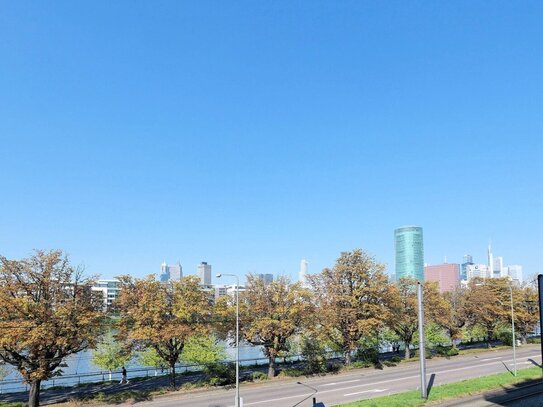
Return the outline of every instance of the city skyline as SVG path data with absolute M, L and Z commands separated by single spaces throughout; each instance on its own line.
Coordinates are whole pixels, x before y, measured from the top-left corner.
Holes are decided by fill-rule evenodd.
M 248 272 L 286 274 L 296 280 L 301 257 L 310 260 L 312 274 L 333 265 L 340 252 L 362 247 L 387 266 L 389 274 L 394 268 L 394 249 L 390 231 L 406 223 L 425 227 L 425 263 L 436 264 L 446 255 L 453 261 L 472 251 L 477 263 L 484 263 L 484 245 L 491 236 L 496 250 L 511 264 L 523 264 L 526 276 L 540 271 L 538 255 L 541 226 L 543 122 L 540 110 L 543 103 L 543 27 L 539 20 L 543 5 L 537 2 L 488 4 L 468 2 L 371 4 L 352 2 L 330 3 L 165 3 L 161 5 L 120 1 L 113 4 L 58 1 L 53 4 L 5 3 L 0 18 L 0 50 L 6 62 L 0 66 L 0 137 L 4 154 L 0 163 L 0 184 L 4 193 L 0 202 L 0 254 L 12 259 L 28 257 L 34 249 L 63 249 L 90 274 L 143 276 L 155 272 L 162 259 L 181 259 L 190 272 L 204 258 L 217 270 L 242 276 Z

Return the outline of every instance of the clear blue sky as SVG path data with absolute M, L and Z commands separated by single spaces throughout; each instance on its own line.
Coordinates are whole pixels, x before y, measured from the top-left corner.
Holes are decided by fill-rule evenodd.
M 543 147 L 543 2 L 473 1 L 464 2 L 292 1 L 252 2 L 102 1 L 72 2 L 3 1 L 0 6 L 0 253 L 11 258 L 26 257 L 35 248 L 62 248 L 91 273 L 108 277 L 128 273 L 139 276 L 159 271 L 160 262 L 180 259 L 186 274 L 195 272 L 198 261 L 209 261 L 217 272 L 264 272 L 296 275 L 301 257 L 309 260 L 311 273 L 332 265 L 339 252 L 361 247 L 371 252 L 393 272 L 393 229 L 406 223 L 424 226 L 426 262 L 459 261 L 466 252 L 483 262 L 489 237 L 506 264 L 524 264 L 526 274 L 541 272 Z

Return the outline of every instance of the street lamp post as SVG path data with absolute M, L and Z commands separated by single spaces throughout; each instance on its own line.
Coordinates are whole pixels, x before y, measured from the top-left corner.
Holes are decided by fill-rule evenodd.
M 235 277 L 236 281 L 236 388 L 235 403 L 235 407 L 243 407 L 240 403 L 239 386 L 239 365 L 240 361 L 239 356 L 239 276 L 232 274 L 222 274 L 220 273 L 215 276 L 220 279 L 222 276 L 226 276 Z
M 516 341 L 515 332 L 514 317 L 513 296 L 513 290 L 512 285 L 509 285 L 510 293 L 511 312 L 512 324 L 512 332 L 513 350 L 514 370 L 514 376 L 517 376 L 517 372 L 516 353 Z

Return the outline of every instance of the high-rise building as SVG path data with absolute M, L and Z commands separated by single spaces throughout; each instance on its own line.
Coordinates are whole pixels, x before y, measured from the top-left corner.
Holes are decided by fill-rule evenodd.
M 206 262 L 201 262 L 197 267 L 197 274 L 200 280 L 200 284 L 203 285 L 210 286 L 212 283 L 212 274 L 211 265 Z
M 460 280 L 463 281 L 467 281 L 468 279 L 467 267 L 474 264 L 472 255 L 467 254 L 463 256 L 463 262 L 461 266 L 460 276 Z
M 165 261 L 161 265 L 161 271 L 159 279 L 161 282 L 176 281 L 180 281 L 183 275 L 182 272 L 182 267 L 179 261 L 173 265 L 168 265 Z
M 507 267 L 504 268 L 507 269 L 507 274 L 511 279 L 513 281 L 517 282 L 518 284 L 522 284 L 523 282 L 523 269 L 521 265 L 511 265 Z
M 415 226 L 405 226 L 395 230 L 395 272 L 397 281 L 403 278 L 411 278 L 421 282 L 424 282 L 424 264 L 423 241 L 423 232 L 421 227 Z
M 430 281 L 437 282 L 441 293 L 454 290 L 460 283 L 460 265 L 452 263 L 443 263 L 445 264 L 433 265 L 429 265 L 424 267 L 425 281 Z
M 307 282 L 308 264 L 309 264 L 307 260 L 303 259 L 302 258 L 300 265 L 299 277 L 299 281 L 302 285 L 303 286 L 307 286 Z
M 255 274 L 255 278 L 259 279 L 263 281 L 264 285 L 267 285 L 273 282 L 273 274 Z

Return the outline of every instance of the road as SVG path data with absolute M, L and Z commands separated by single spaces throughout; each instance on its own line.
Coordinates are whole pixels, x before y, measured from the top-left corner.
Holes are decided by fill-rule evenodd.
M 342 403 L 380 396 L 420 388 L 419 363 L 412 362 L 383 370 L 363 369 L 356 372 L 316 378 L 300 378 L 299 382 L 291 381 L 276 381 L 268 383 L 241 385 L 241 393 L 246 407 L 311 407 L 313 396 L 327 407 Z M 501 350 L 456 357 L 450 359 L 438 358 L 427 361 L 427 377 L 433 386 L 506 371 L 512 368 L 513 363 L 511 350 Z M 234 389 L 221 389 L 212 391 L 159 398 L 152 401 L 137 404 L 148 407 L 234 407 Z M 525 368 L 541 362 L 539 345 L 528 345 L 517 350 L 517 368 Z

